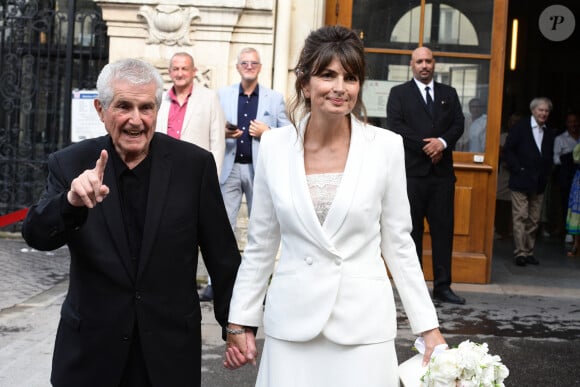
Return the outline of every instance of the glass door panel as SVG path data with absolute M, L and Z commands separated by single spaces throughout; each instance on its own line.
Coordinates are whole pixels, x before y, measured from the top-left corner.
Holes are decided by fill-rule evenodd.
M 391 87 L 409 80 L 413 77 L 409 65 L 411 51 L 418 46 L 420 41 L 435 52 L 436 62 L 435 80 L 455 87 L 459 95 L 466 118 L 465 133 L 457 145 L 455 151 L 485 152 L 487 107 L 490 72 L 491 37 L 493 16 L 493 0 L 467 1 L 438 1 L 362 0 L 353 0 L 352 15 L 352 28 L 358 31 L 364 42 L 367 53 L 368 75 L 363 96 L 371 123 L 382 127 L 386 126 L 386 102 Z
M 483 0 L 473 1 L 469 0 L 449 1 L 428 1 L 423 7 L 420 0 L 414 0 L 403 2 L 399 0 L 353 0 L 352 15 L 352 28 L 358 31 L 367 48 L 390 49 L 414 49 L 420 41 L 435 51 L 489 54 L 491 50 L 491 39 L 493 12 L 493 0 Z

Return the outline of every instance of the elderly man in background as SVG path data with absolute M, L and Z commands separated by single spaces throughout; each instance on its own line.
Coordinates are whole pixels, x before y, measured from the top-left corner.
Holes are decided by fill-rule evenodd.
M 553 165 L 554 135 L 553 130 L 546 125 L 553 106 L 551 100 L 543 97 L 532 99 L 530 106 L 531 115 L 526 117 L 519 121 L 509 130 L 503 150 L 503 156 L 510 172 L 509 187 L 511 191 L 515 265 L 524 266 L 528 264 L 538 265 L 539 261 L 534 255 L 534 250 L 541 213 L 544 194 Z

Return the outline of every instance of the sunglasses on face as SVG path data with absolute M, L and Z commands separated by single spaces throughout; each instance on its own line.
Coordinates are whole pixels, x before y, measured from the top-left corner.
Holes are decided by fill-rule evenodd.
M 243 62 L 239 62 L 239 65 L 246 68 L 251 67 L 256 67 L 262 63 L 255 61 L 241 61 Z

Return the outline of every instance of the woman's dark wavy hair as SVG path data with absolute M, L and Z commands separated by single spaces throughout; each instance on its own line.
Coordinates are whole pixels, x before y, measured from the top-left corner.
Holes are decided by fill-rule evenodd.
M 357 101 L 352 111 L 355 117 L 366 123 L 366 111 L 362 99 L 363 84 L 365 77 L 366 64 L 363 44 L 355 32 L 345 27 L 339 26 L 324 26 L 310 33 L 306 40 L 297 64 L 294 70 L 296 76 L 295 87 L 295 94 L 289 105 L 289 118 L 296 127 L 300 114 L 311 112 L 311 100 L 305 97 L 302 88 L 309 82 L 311 77 L 318 75 L 331 63 L 334 58 L 338 59 L 345 70 L 358 78 L 360 85 Z

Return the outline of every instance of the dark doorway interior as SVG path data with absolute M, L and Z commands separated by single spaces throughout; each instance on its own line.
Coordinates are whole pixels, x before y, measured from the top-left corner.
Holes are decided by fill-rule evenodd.
M 564 120 L 566 112 L 580 112 L 580 79 L 577 68 L 576 59 L 580 46 L 580 3 L 576 0 L 560 0 L 556 2 L 537 0 L 526 1 L 512 0 L 509 2 L 508 19 L 508 32 L 506 42 L 506 58 L 504 82 L 504 93 L 502 117 L 502 129 L 507 130 L 510 115 L 517 113 L 525 117 L 530 116 L 529 103 L 535 97 L 549 97 L 553 103 L 553 109 L 548 124 L 559 134 L 565 131 Z M 559 175 L 559 166 L 555 166 L 545 193 L 539 236 L 539 241 L 555 238 L 560 242 L 566 233 L 566 200 L 567 192 L 562 191 Z M 565 40 L 549 39 L 551 30 L 539 27 L 542 21 L 558 22 L 560 13 L 569 15 L 567 22 L 574 20 L 571 28 L 566 29 L 571 33 Z M 514 17 L 519 20 L 517 59 L 517 66 L 515 70 L 510 70 L 510 54 L 512 35 L 511 28 Z M 568 11 L 562 13 L 548 12 L 542 13 L 549 7 L 553 10 L 555 5 L 566 7 Z M 541 18 L 549 14 L 552 19 Z
M 534 97 L 545 96 L 551 99 L 554 105 L 554 110 L 550 116 L 551 125 L 559 130 L 563 128 L 563 115 L 570 110 L 580 111 L 580 78 L 575 58 L 580 50 L 580 3 L 576 0 L 560 0 L 556 2 L 537 0 L 525 1 L 513 0 L 509 2 L 508 19 L 508 31 L 506 43 L 506 61 L 504 83 L 503 122 L 507 122 L 509 115 L 513 113 L 529 114 L 529 103 Z M 564 5 L 575 15 L 575 29 L 570 37 L 562 41 L 551 41 L 542 34 L 539 27 L 539 17 L 545 9 L 554 4 Z M 519 19 L 518 49 L 517 54 L 517 66 L 514 71 L 510 70 L 511 27 L 513 18 Z

